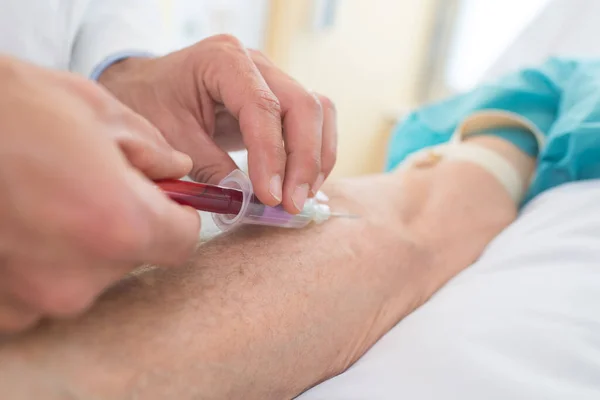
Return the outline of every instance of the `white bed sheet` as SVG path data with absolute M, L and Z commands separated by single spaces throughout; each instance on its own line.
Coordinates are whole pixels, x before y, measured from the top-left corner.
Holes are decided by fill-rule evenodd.
M 414 400 L 435 399 L 488 400 L 525 399 L 529 400 L 600 399 L 600 180 L 566 185 L 545 193 L 527 206 L 518 220 L 493 242 L 479 261 L 450 282 L 427 303 L 400 323 L 375 345 L 363 358 L 344 374 L 325 382 L 300 396 L 300 400 Z

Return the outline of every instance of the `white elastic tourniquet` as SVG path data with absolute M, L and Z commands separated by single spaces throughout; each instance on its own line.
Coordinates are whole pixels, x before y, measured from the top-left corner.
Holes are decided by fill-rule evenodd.
M 436 161 L 443 158 L 470 162 L 478 165 L 493 175 L 505 188 L 515 203 L 520 203 L 530 182 L 524 182 L 516 168 L 502 156 L 493 151 L 480 146 L 462 142 L 466 137 L 497 128 L 515 127 L 524 129 L 535 137 L 541 150 L 544 143 L 544 137 L 537 127 L 525 119 L 513 113 L 493 110 L 478 112 L 468 118 L 458 127 L 453 136 L 450 143 L 426 148 L 409 156 L 403 164 L 404 167 L 409 167 L 417 163 L 425 161 Z

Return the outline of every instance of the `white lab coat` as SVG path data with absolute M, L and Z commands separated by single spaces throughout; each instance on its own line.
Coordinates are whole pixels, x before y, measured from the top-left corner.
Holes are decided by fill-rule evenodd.
M 568 57 L 600 57 L 600 40 L 600 0 L 551 0 L 545 7 L 501 55 L 485 75 L 485 80 L 496 77 L 523 67 L 539 65 L 551 56 Z
M 12 55 L 45 67 L 72 71 L 87 76 L 93 71 L 94 67 L 113 54 L 125 51 L 138 52 L 147 52 L 158 54 L 165 51 L 164 32 L 160 15 L 160 0 L 0 0 L 0 53 Z

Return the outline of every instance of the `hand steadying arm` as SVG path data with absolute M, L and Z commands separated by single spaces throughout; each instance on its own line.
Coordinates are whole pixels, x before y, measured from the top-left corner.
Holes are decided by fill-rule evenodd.
M 74 322 L 53 323 L 0 346 L 0 391 L 10 398 L 63 398 L 66 392 L 74 398 L 91 399 L 200 399 L 288 399 L 347 368 L 391 327 L 425 301 L 450 278 L 474 261 L 492 238 L 515 218 L 516 208 L 502 187 L 483 168 L 459 161 L 442 161 L 434 167 L 337 182 L 326 188 L 335 209 L 346 209 L 363 216 L 356 220 L 339 219 L 298 231 L 244 228 L 201 246 L 194 261 L 179 270 L 156 270 L 128 280 L 112 290 L 88 315 Z M 533 169 L 533 161 L 500 139 L 483 137 L 470 140 L 505 153 L 526 177 Z

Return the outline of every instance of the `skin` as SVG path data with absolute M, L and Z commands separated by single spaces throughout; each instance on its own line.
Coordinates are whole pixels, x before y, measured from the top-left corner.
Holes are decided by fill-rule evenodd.
M 300 230 L 279 230 L 252 227 L 241 229 L 199 247 L 196 258 L 184 268 L 173 270 L 158 268 L 127 280 L 110 290 L 90 313 L 76 321 L 47 323 L 32 332 L 0 343 L 0 390 L 12 399 L 167 399 L 289 399 L 318 383 L 344 371 L 397 322 L 427 300 L 439 287 L 478 258 L 487 243 L 516 217 L 516 208 L 504 189 L 488 172 L 470 163 L 443 160 L 436 164 L 401 170 L 393 174 L 333 182 L 326 187 L 333 208 L 358 213 L 361 219 L 338 219 Z M 505 155 L 520 171 L 525 182 L 533 169 L 533 161 L 510 144 L 496 138 L 480 137 L 471 140 Z
M 303 206 L 306 198 L 316 192 L 335 164 L 336 142 L 335 109 L 327 98 L 310 93 L 257 52 L 248 51 L 232 36 L 214 36 L 184 50 L 153 59 L 128 59 L 107 69 L 100 79 L 101 86 L 71 74 L 41 69 L 6 57 L 0 59 L 0 82 L 4 89 L 0 105 L 0 333 L 24 330 L 43 317 L 69 317 L 84 312 L 103 290 L 141 264 L 179 265 L 192 255 L 198 237 L 199 215 L 170 201 L 152 185 L 151 180 L 182 177 L 188 173 L 197 180 L 216 183 L 237 167 L 225 152 L 246 147 L 249 151 L 250 176 L 259 199 L 272 206 L 281 202 L 288 211 L 296 214 Z
M 43 69 L 8 57 L 0 57 L 0 187 L 0 332 L 16 331 L 32 325 L 42 316 L 65 317 L 84 311 L 102 291 L 141 263 L 158 263 L 165 266 L 182 264 L 196 248 L 199 223 L 197 214 L 176 205 L 156 189 L 150 179 L 182 177 L 192 168 L 189 157 L 172 149 L 154 126 L 123 105 L 99 85 L 71 74 Z
M 132 58 L 116 64 L 103 73 L 99 81 L 125 104 L 152 122 L 174 148 L 191 155 L 194 165 L 190 175 L 196 180 L 216 184 L 237 167 L 225 151 L 248 149 L 249 175 L 258 198 L 265 204 L 273 206 L 281 202 L 289 213 L 299 213 L 307 197 L 316 193 L 333 168 L 336 159 L 337 131 L 334 105 L 327 97 L 309 92 L 296 81 L 279 69 L 258 51 L 248 50 L 233 36 L 220 35 L 208 38 L 180 51 L 156 58 Z

